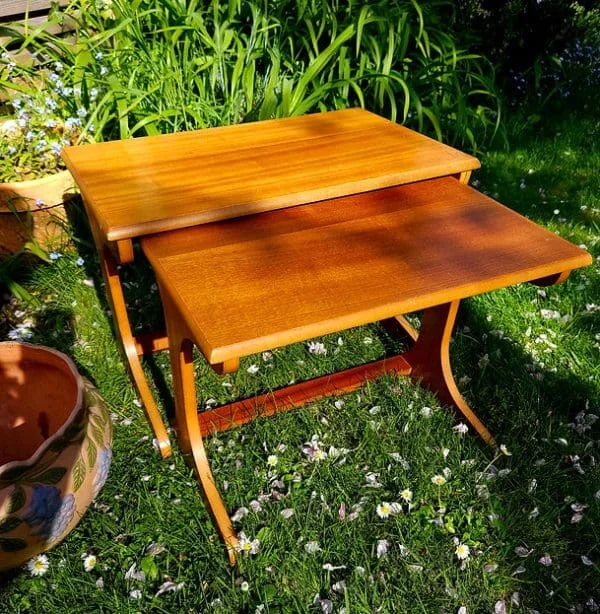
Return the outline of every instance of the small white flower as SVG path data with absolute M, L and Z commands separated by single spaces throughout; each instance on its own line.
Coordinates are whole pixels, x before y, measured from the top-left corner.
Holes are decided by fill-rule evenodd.
M 267 459 L 267 465 L 271 467 L 275 467 L 278 463 L 278 456 L 276 455 L 269 455 Z
M 27 568 L 32 576 L 41 576 L 45 574 L 48 570 L 49 566 L 49 561 L 46 555 L 41 554 L 28 561 Z
M 503 600 L 499 600 L 495 603 L 494 610 L 494 614 L 505 614 L 507 613 L 506 606 L 506 602 Z
M 469 558 L 470 554 L 470 549 L 468 545 L 461 543 L 460 543 L 456 546 L 455 553 L 456 557 L 460 560 L 466 560 Z
M 304 546 L 305 551 L 310 554 L 313 554 L 319 551 L 321 551 L 321 548 L 318 541 L 308 541 Z
M 322 342 L 308 342 L 308 352 L 315 355 L 327 355 L 327 350 L 325 346 Z
M 346 584 L 344 580 L 340 580 L 332 585 L 332 590 L 338 593 L 344 593 L 346 586 Z
M 252 375 L 256 374 L 259 370 L 259 366 L 255 364 L 251 364 L 247 369 L 247 372 Z
M 420 414 L 424 417 L 430 417 L 432 413 L 432 409 L 430 407 L 426 406 L 425 406 L 420 410 Z
M 468 614 L 468 611 L 466 607 L 464 606 L 462 606 L 458 609 L 457 614 Z
M 548 554 L 546 554 L 539 559 L 539 563 L 547 567 L 551 566 L 553 562 L 551 556 Z
M 142 591 L 139 589 L 132 589 L 129 594 L 129 598 L 132 599 L 136 600 L 141 599 L 142 595 Z
M 363 343 L 366 345 L 370 345 L 373 343 L 373 339 L 370 337 L 368 336 L 363 339 Z
M 240 590 L 243 592 L 248 592 L 249 590 L 249 583 L 246 581 L 242 581 L 240 585 Z
M 439 474 L 432 477 L 431 480 L 433 484 L 440 486 L 444 485 L 447 481 L 445 477 Z
M 345 401 L 341 399 L 339 399 L 334 402 L 334 404 L 335 408 L 339 410 L 343 408 L 345 404 Z
M 97 557 L 92 554 L 84 554 L 82 555 L 84 570 L 88 572 L 92 571 L 95 567 L 97 563 Z
M 237 550 L 245 555 L 252 555 L 257 554 L 260 548 L 260 543 L 258 539 L 251 540 L 247 538 L 244 532 L 240 532 L 239 535 Z
M 410 550 L 405 546 L 401 544 L 399 544 L 399 548 L 400 554 L 402 557 L 407 557 L 410 552 Z
M 400 494 L 401 498 L 406 502 L 411 502 L 413 497 L 413 492 L 411 489 L 407 488 L 403 490 L 402 490 Z
M 387 518 L 391 515 L 395 515 L 402 511 L 400 504 L 394 503 L 382 502 L 376 507 L 376 512 L 379 517 L 383 519 Z
M 456 433 L 460 435 L 466 434 L 468 431 L 468 426 L 462 422 L 452 427 L 452 430 Z
M 104 582 L 103 577 L 99 577 L 96 581 L 96 583 L 95 584 L 98 589 L 103 589 L 104 587 Z
M 484 571 L 487 573 L 494 573 L 498 568 L 498 564 L 494 563 L 490 563 L 492 564 L 486 564 L 484 567 Z
M 282 509 L 280 513 L 283 518 L 288 519 L 292 516 L 294 515 L 294 510 L 291 508 Z
M 389 547 L 389 543 L 388 540 L 384 539 L 383 540 L 379 540 L 377 541 L 376 552 L 377 558 L 381 558 L 387 555 Z
M 512 454 L 507 448 L 505 444 L 501 444 L 500 446 L 500 450 L 502 453 L 503 454 L 507 456 L 512 456 Z

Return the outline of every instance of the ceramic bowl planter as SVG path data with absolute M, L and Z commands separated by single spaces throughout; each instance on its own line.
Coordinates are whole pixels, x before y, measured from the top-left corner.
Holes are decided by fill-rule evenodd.
M 112 428 L 108 408 L 95 388 L 81 377 L 70 359 L 56 350 L 24 343 L 2 342 L 0 349 L 0 572 L 20 565 L 32 557 L 56 545 L 74 528 L 107 479 L 112 453 Z
M 74 181 L 69 171 L 61 171 L 49 176 L 29 181 L 0 183 L 0 256 L 15 253 L 28 241 L 34 239 L 44 248 L 66 242 L 68 235 L 66 231 L 67 217 L 63 202 L 74 194 Z

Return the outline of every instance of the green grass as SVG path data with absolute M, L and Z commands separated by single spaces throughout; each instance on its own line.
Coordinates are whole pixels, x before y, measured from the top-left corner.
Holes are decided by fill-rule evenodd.
M 597 118 L 573 117 L 533 136 L 524 134 L 511 152 L 492 152 L 482 158 L 483 169 L 473 178 L 481 189 L 575 243 L 585 244 L 594 257 L 593 266 L 574 273 L 564 285 L 543 289 L 524 285 L 464 301 L 452 349 L 456 379 L 471 405 L 513 456 L 497 456 L 471 433 L 461 437 L 451 429 L 456 420 L 427 393 L 402 378 L 385 377 L 344 398 L 343 408 L 329 398 L 284 415 L 258 421 L 208 440 L 209 457 L 228 510 L 250 509 L 235 526 L 260 543 L 260 551 L 231 569 L 187 467 L 179 453 L 162 462 L 115 345 L 95 257 L 84 229 L 75 231 L 77 243 L 52 264 L 38 266 L 24 285 L 41 300 L 39 307 L 6 304 L 0 323 L 0 335 L 30 318 L 34 342 L 54 346 L 70 354 L 112 407 L 115 429 L 114 460 L 106 487 L 72 534 L 50 553 L 48 574 L 35 579 L 22 569 L 0 580 L 0 612 L 254 612 L 262 603 L 265 612 L 320 612 L 330 599 L 335 612 L 457 612 L 462 605 L 472 612 L 493 612 L 496 602 L 504 600 L 508 612 L 588 612 L 600 601 L 600 478 L 597 466 L 600 432 L 591 415 L 600 413 L 600 247 L 600 155 Z M 391 342 L 375 325 L 325 338 L 326 356 L 309 355 L 305 343 L 244 360 L 238 373 L 220 379 L 198 358 L 198 402 L 223 402 L 381 356 Z M 127 277 L 134 321 L 154 325 L 161 319 L 159 303 L 146 270 L 140 264 Z M 167 359 L 160 354 L 146 364 L 165 406 L 169 405 Z M 413 490 L 413 509 L 382 520 L 376 513 L 378 503 L 399 501 L 404 487 Z M 311 463 L 302 447 L 317 434 L 325 451 L 347 449 L 339 457 Z M 455 554 L 455 538 L 470 547 L 470 557 L 463 570 Z M 82 554 L 95 552 L 99 562 L 92 572 L 84 572 Z M 177 591 L 155 596 L 165 579 L 184 584 Z M 145 571 L 145 581 L 124 579 L 133 564 Z M 447 484 L 437 487 L 430 479 L 449 468 Z M 573 522 L 574 503 L 586 505 L 580 522 Z M 388 556 L 377 557 L 378 541 L 389 542 Z M 380 488 L 367 487 L 369 473 L 376 474 Z M 250 364 L 260 365 L 256 376 L 246 372 Z M 538 562 L 546 554 L 553 559 L 550 567 Z M 268 456 L 279 458 L 276 467 L 268 467 Z M 316 552 L 307 552 L 309 542 L 319 542 Z M 356 518 L 348 519 L 356 504 L 361 508 Z M 260 501 L 261 511 L 251 511 L 253 501 Z M 140 589 L 140 599 L 131 599 L 131 591 Z M 288 519 L 280 511 L 294 510 Z

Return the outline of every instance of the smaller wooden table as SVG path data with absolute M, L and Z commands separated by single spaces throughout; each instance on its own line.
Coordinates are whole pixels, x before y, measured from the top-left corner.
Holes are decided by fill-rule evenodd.
M 256 416 L 289 409 L 325 394 L 346 392 L 360 386 L 365 380 L 390 370 L 409 375 L 435 391 L 442 401 L 455 407 L 483 439 L 494 446 L 493 437 L 464 401 L 453 380 L 449 359 L 449 342 L 460 299 L 524 281 L 545 285 L 563 281 L 571 270 L 591 263 L 589 254 L 453 178 L 446 177 L 365 193 L 142 238 L 142 247 L 156 273 L 166 318 L 175 396 L 177 429 L 183 451 L 192 455 L 199 480 L 222 537 L 232 553 L 238 540 L 213 479 L 201 436 L 252 420 Z M 236 370 L 240 357 L 375 321 L 401 324 L 416 341 L 406 353 L 198 414 L 191 347 L 197 345 L 211 365 L 223 373 Z M 425 310 L 418 335 L 399 314 Z

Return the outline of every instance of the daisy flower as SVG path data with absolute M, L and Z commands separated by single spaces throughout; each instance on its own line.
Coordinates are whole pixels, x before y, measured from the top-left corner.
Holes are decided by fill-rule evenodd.
M 258 553 L 260 547 L 260 543 L 258 539 L 249 540 L 243 532 L 239 532 L 239 540 L 237 550 L 247 556 L 247 555 L 251 554 L 253 555 Z
M 432 477 L 431 480 L 433 484 L 440 486 L 444 485 L 447 481 L 445 477 L 439 474 Z
M 470 549 L 468 545 L 461 543 L 460 543 L 456 546 L 455 553 L 455 554 L 459 560 L 463 561 L 468 559 L 470 555 Z
M 410 503 L 412 500 L 413 496 L 413 492 L 411 489 L 407 488 L 400 492 L 400 494 L 401 498 L 406 502 Z
M 41 554 L 33 558 L 27 562 L 27 568 L 32 576 L 42 576 L 47 572 L 49 567 L 49 563 L 48 559 L 46 555 Z
M 84 554 L 82 555 L 84 570 L 88 572 L 92 571 L 95 567 L 97 563 L 97 557 L 92 554 Z
M 278 463 L 278 459 L 277 455 L 269 455 L 267 459 L 267 465 L 271 467 L 275 467 Z
M 376 507 L 376 512 L 379 517 L 384 519 L 389 517 L 391 515 L 395 515 L 401 511 L 401 507 L 398 503 L 394 503 L 382 502 Z

